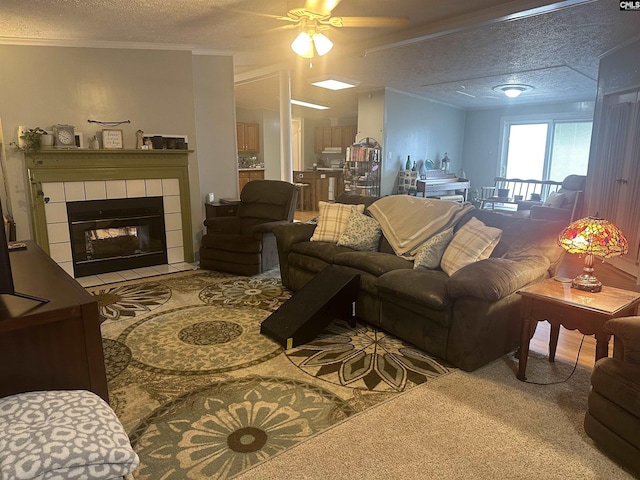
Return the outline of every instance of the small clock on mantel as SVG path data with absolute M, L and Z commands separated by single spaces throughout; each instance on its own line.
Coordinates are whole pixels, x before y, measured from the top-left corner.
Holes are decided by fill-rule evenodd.
M 56 142 L 55 146 L 59 148 L 76 148 L 75 137 L 75 131 L 73 125 L 63 124 L 58 124 L 53 126 L 55 141 Z

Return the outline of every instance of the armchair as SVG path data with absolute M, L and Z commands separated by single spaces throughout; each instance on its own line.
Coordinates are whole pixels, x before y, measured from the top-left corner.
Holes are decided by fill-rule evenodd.
M 204 223 L 207 232 L 203 236 L 200 251 L 200 268 L 244 275 L 255 275 L 278 265 L 277 245 L 272 231 L 275 226 L 293 221 L 297 198 L 297 189 L 292 183 L 275 180 L 257 180 L 246 184 L 241 193 L 236 216 L 207 218 Z
M 569 175 L 563 181 L 559 189 L 555 193 L 551 192 L 542 205 L 534 205 L 530 207 L 530 217 L 533 219 L 540 219 L 556 221 L 564 221 L 568 223 L 580 217 L 584 188 L 585 188 L 586 176 L 580 175 Z
M 591 389 L 588 401 L 588 410 L 584 422 L 585 431 L 604 452 L 617 460 L 636 475 L 640 476 L 640 316 L 615 318 L 605 322 L 604 331 L 615 336 L 614 358 L 605 357 L 597 361 L 593 370 L 591 380 Z

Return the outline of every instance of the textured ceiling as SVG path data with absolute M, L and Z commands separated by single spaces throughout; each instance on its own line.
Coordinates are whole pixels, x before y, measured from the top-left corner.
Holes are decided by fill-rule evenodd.
M 304 6 L 304 0 L 137 0 L 1 0 L 0 5 L 0 43 L 46 44 L 190 49 L 200 53 L 233 54 L 237 78 L 240 82 L 236 89 L 237 105 L 249 108 L 278 108 L 278 81 L 270 73 L 285 68 L 291 71 L 293 96 L 329 104 L 332 108 L 325 115 L 332 117 L 356 116 L 357 112 L 357 94 L 386 87 L 462 108 L 477 108 L 563 101 L 589 101 L 595 98 L 599 56 L 640 34 L 640 13 L 619 11 L 619 2 L 611 0 L 519 1 L 478 0 L 462 2 L 447 0 L 342 0 L 332 12 L 333 16 L 404 16 L 410 19 L 408 26 L 400 29 L 378 28 L 332 28 L 327 34 L 334 42 L 334 49 L 324 57 L 314 59 L 311 69 L 308 61 L 296 57 L 288 46 L 297 33 L 296 29 L 273 29 L 287 24 L 272 17 L 283 16 L 290 8 Z M 361 81 L 359 88 L 343 92 L 328 92 L 309 85 L 308 79 L 324 73 L 332 73 Z M 508 99 L 492 90 L 493 85 L 519 83 L 534 86 L 533 90 L 515 99 Z

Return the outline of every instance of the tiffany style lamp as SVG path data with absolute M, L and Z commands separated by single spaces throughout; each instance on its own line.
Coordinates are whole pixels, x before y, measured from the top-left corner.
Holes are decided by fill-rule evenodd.
M 618 227 L 603 219 L 594 217 L 587 217 L 575 221 L 564 229 L 558 238 L 558 244 L 570 253 L 584 255 L 584 264 L 583 273 L 572 280 L 572 287 L 591 292 L 601 292 L 602 284 L 593 274 L 594 257 L 610 258 L 628 253 L 628 241 Z

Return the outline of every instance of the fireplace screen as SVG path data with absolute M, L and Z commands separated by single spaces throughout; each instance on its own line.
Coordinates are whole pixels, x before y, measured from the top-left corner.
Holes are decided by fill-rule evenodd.
M 166 243 L 162 197 L 141 197 L 124 199 L 71 202 L 67 204 L 75 277 L 167 263 Z

